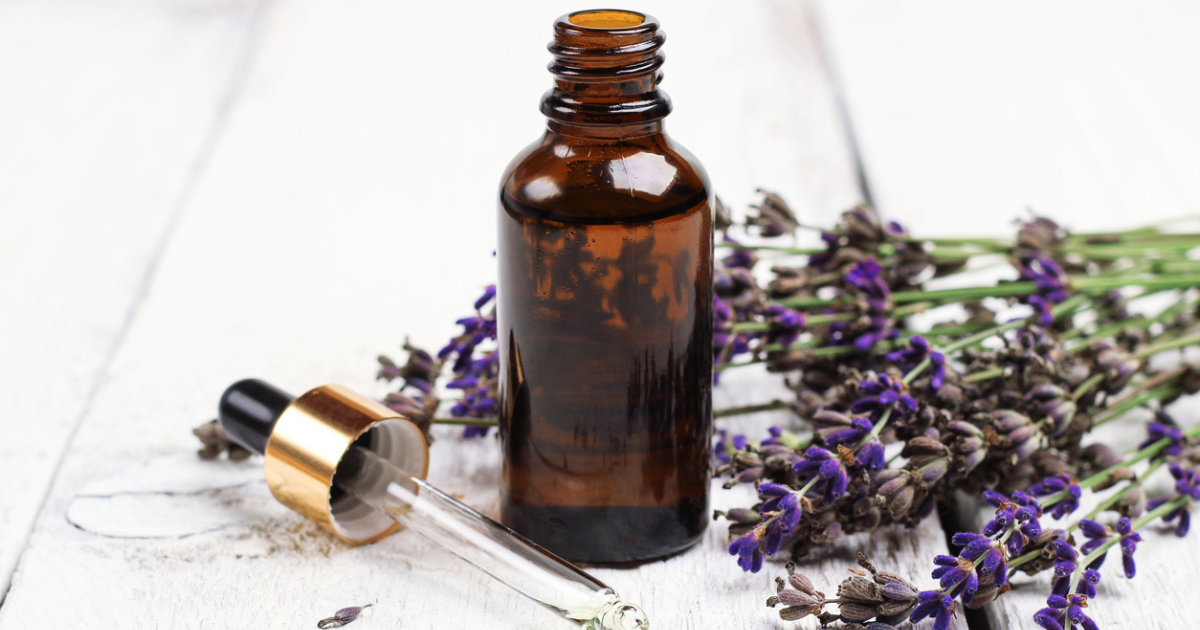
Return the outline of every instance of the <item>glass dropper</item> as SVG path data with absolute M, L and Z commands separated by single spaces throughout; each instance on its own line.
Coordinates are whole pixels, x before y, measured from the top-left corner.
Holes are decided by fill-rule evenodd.
M 480 569 L 545 608 L 587 630 L 648 630 L 648 622 L 641 608 L 621 600 L 614 590 L 575 566 L 422 480 L 429 456 L 423 436 L 415 426 L 380 404 L 337 386 L 319 387 L 296 399 L 263 381 L 249 379 L 233 384 L 222 397 L 219 412 L 220 423 L 231 439 L 266 457 L 267 480 L 273 494 L 284 503 L 344 539 L 357 543 L 375 539 L 369 535 L 354 537 L 349 529 L 369 524 L 381 514 L 414 531 Z
M 622 601 L 612 589 L 585 572 L 417 477 L 411 476 L 364 447 L 353 446 L 344 457 L 334 481 L 359 499 L 473 565 L 551 611 L 590 630 L 641 630 L 649 628 L 644 613 L 636 606 Z

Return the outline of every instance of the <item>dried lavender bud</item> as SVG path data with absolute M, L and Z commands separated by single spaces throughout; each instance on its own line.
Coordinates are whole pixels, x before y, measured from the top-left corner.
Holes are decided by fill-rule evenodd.
M 942 458 L 923 466 L 918 472 L 921 479 L 927 484 L 933 485 L 945 475 L 949 468 L 950 460 L 947 458 Z
M 715 521 L 718 517 L 723 517 L 732 522 L 743 524 L 756 524 L 761 522 L 762 518 L 761 514 L 755 510 L 740 508 L 735 508 L 727 511 L 715 510 L 713 517 Z
M 810 615 L 815 615 L 816 613 L 812 612 L 811 607 L 805 606 L 792 606 L 784 608 L 779 611 L 780 618 L 785 621 L 795 621 Z M 767 605 L 773 607 L 770 598 Z
M 883 241 L 885 236 L 882 225 L 874 209 L 865 204 L 861 204 L 843 213 L 838 226 L 839 231 L 847 237 L 851 243 L 858 243 L 875 244 Z
M 790 562 L 785 566 L 788 573 L 787 584 L 793 588 L 786 588 L 783 578 L 775 577 L 777 594 L 767 599 L 766 604 L 769 608 L 783 603 L 786 607 L 778 611 L 782 620 L 789 621 L 794 621 L 811 615 L 815 616 L 820 614 L 824 603 L 824 594 L 815 590 L 810 579 L 803 575 L 794 572 L 795 564 Z
M 771 270 L 774 276 L 767 284 L 767 296 L 773 299 L 782 299 L 796 297 L 810 288 L 814 276 L 818 275 L 816 270 L 806 267 L 773 266 Z
M 321 620 L 317 623 L 317 627 L 323 630 L 333 628 L 337 628 L 351 623 L 356 620 L 364 609 L 373 606 L 373 604 L 368 604 L 363 606 L 347 607 L 339 610 L 332 616 Z
M 797 573 L 789 573 L 788 582 L 793 588 L 802 592 L 822 598 L 824 598 L 824 594 L 818 591 L 816 591 L 810 579 L 805 575 Z M 795 565 L 789 565 L 791 568 Z
M 778 592 L 775 601 L 786 606 L 796 606 L 817 607 L 814 609 L 819 610 L 823 598 L 791 589 L 783 589 Z
M 1146 507 L 1147 501 L 1144 491 L 1139 486 L 1126 491 L 1121 497 L 1113 508 L 1119 515 L 1128 518 L 1137 518 L 1143 513 Z
M 839 585 L 837 593 L 838 597 L 847 600 L 851 600 L 866 604 L 874 604 L 881 603 L 884 599 L 883 588 L 878 584 L 861 576 L 853 575 Z
M 224 452 L 230 461 L 243 461 L 249 458 L 252 452 L 230 439 L 218 420 L 214 419 L 193 429 L 193 433 L 199 440 L 203 446 L 197 453 L 200 458 L 206 460 L 215 460 Z
M 1043 217 L 1035 217 L 1029 221 L 1022 223 L 1017 234 L 1017 250 L 1027 256 L 1048 256 L 1053 257 L 1059 247 L 1066 239 L 1069 234 L 1051 219 Z
M 1127 468 L 1122 468 L 1112 471 L 1106 479 L 1096 484 L 1092 489 L 1097 492 L 1109 489 L 1120 483 L 1131 480 L 1136 478 L 1136 474 L 1131 470 Z
M 441 373 L 441 363 L 425 351 L 412 345 L 407 339 L 402 347 L 409 354 L 403 366 L 399 366 L 388 357 L 382 355 L 378 357 L 380 368 L 376 378 L 389 382 L 398 378 L 404 379 L 412 385 L 419 387 L 421 383 L 433 384 Z
M 921 456 L 944 456 L 949 452 L 947 447 L 938 440 L 923 436 L 918 436 L 909 440 L 905 445 L 902 451 L 902 456 L 910 458 Z
M 853 622 L 863 622 L 876 616 L 878 612 L 876 607 L 866 605 L 851 601 L 843 601 L 838 603 L 839 613 L 843 619 Z
M 440 403 L 437 397 L 416 392 L 412 396 L 399 392 L 393 392 L 386 395 L 382 403 L 397 413 L 409 419 L 425 433 L 426 439 L 431 441 L 429 430 L 435 413 Z
M 746 222 L 746 226 L 757 226 L 762 236 L 767 237 L 775 237 L 793 233 L 799 224 L 794 213 L 779 195 L 759 189 L 759 193 L 763 194 L 764 198 L 761 204 L 752 207 L 758 211 L 757 215 L 749 217 Z

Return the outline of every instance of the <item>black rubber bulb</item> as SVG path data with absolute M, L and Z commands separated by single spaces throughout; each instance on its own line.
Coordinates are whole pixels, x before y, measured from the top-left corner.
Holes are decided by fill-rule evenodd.
M 265 452 L 267 442 L 276 422 L 286 407 L 293 401 L 294 397 L 263 381 L 256 379 L 245 379 L 230 386 L 221 397 L 218 414 L 221 425 L 230 438 L 253 452 L 260 454 Z

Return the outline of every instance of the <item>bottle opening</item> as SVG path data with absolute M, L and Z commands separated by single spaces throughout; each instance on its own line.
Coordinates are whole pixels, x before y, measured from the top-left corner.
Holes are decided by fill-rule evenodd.
M 571 14 L 568 19 L 571 24 L 585 28 L 604 29 L 619 29 L 635 27 L 643 24 L 646 20 L 644 15 L 629 11 L 613 10 L 591 10 Z

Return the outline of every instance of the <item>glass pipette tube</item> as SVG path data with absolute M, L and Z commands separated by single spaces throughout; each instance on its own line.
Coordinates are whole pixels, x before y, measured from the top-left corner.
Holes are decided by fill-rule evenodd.
M 364 502 L 480 569 L 542 606 L 588 630 L 647 630 L 649 625 L 644 612 L 635 605 L 622 601 L 614 590 L 585 572 L 417 477 L 411 475 L 365 448 L 352 445 L 339 465 L 335 483 Z

